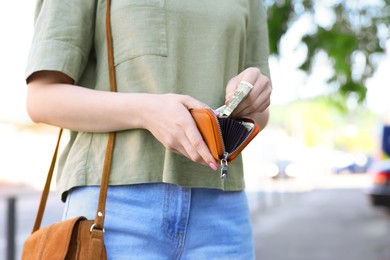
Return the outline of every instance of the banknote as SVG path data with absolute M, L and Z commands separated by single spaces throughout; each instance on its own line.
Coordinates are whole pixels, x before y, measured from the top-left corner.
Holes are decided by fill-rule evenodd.
M 220 117 L 229 117 L 234 110 L 244 99 L 249 93 L 250 91 L 253 87 L 253 85 L 248 82 L 245 81 L 241 81 L 237 87 L 233 96 L 230 100 L 228 104 L 229 105 L 224 105 L 216 109 L 220 114 Z

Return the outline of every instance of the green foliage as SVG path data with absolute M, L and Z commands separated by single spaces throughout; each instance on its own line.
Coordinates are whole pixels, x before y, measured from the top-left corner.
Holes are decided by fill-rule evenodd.
M 327 25 L 319 24 L 315 17 L 321 16 L 318 6 L 323 5 L 328 1 L 314 0 L 264 0 L 268 10 L 270 41 L 270 50 L 272 55 L 280 55 L 280 41 L 286 33 L 303 14 L 308 15 L 311 19 L 313 28 L 304 35 L 301 40 L 306 47 L 307 53 L 304 61 L 299 68 L 308 74 L 312 72 L 315 59 L 318 53 L 322 52 L 326 54 L 333 68 L 333 74 L 328 80 L 329 86 L 337 91 L 330 97 L 333 103 L 340 107 L 345 107 L 345 99 L 353 97 L 361 104 L 366 98 L 366 80 L 371 77 L 375 71 L 379 56 L 384 54 L 385 41 L 389 39 L 390 31 L 390 0 L 381 0 L 380 4 L 375 5 L 363 4 L 364 1 L 346 0 L 340 0 L 327 6 L 334 18 L 333 22 Z
M 329 100 L 323 97 L 319 97 L 309 101 L 297 101 L 287 105 L 273 107 L 270 124 L 279 126 L 286 130 L 289 135 L 298 139 L 305 145 L 309 147 L 325 147 L 352 152 L 374 153 L 378 142 L 377 137 L 375 133 L 378 120 L 374 114 L 365 108 L 361 107 L 354 111 L 345 112 L 341 113 L 336 107 L 329 105 Z
M 268 11 L 269 25 L 268 23 L 270 34 L 269 33 L 270 41 L 270 53 L 274 54 L 278 53 L 280 40 L 284 34 L 285 34 L 289 27 L 288 23 L 292 18 L 293 11 L 292 7 L 291 0 L 287 0 L 283 2 L 278 1 L 273 5 L 269 7 Z

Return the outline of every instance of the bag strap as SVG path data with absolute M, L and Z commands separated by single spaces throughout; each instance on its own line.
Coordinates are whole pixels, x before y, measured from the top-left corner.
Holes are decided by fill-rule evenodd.
M 110 132 L 108 138 L 104 164 L 100 188 L 99 198 L 97 210 L 94 224 L 91 228 L 91 232 L 96 231 L 103 231 L 104 223 L 106 201 L 111 165 L 115 141 L 116 132 Z M 59 132 L 57 142 L 48 173 L 43 191 L 42 192 L 37 214 L 33 228 L 32 233 L 39 229 L 41 225 L 43 216 L 45 209 L 48 196 L 58 153 L 61 138 L 63 131 L 62 127 Z M 109 71 L 110 91 L 112 92 L 116 92 L 116 81 L 113 52 L 110 14 L 111 12 L 111 0 L 106 0 L 106 35 L 107 51 Z
M 51 163 L 46 180 L 45 184 L 44 189 L 43 189 L 37 214 L 33 228 L 32 233 L 39 229 L 42 221 L 43 215 L 45 208 L 51 183 L 56 162 L 59 147 L 60 141 L 62 135 L 63 129 L 61 128 L 59 133 L 55 150 L 52 159 Z
M 96 229 L 103 230 L 105 213 L 105 209 L 109 177 L 113 152 L 114 145 L 116 136 L 115 132 L 110 132 L 108 138 L 108 142 L 106 150 L 104 167 L 103 168 L 103 174 L 101 182 L 98 206 L 95 218 L 94 228 Z M 112 44 L 111 21 L 111 0 L 106 0 L 106 34 L 107 54 L 109 70 L 110 90 L 112 92 L 116 92 L 116 79 L 114 63 L 113 48 Z

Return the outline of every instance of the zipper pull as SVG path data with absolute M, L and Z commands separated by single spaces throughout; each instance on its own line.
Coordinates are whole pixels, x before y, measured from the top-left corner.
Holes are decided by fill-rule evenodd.
M 228 171 L 228 167 L 227 158 L 229 154 L 226 152 L 225 151 L 224 156 L 221 160 L 220 165 L 221 163 L 221 178 L 223 179 L 227 178 Z

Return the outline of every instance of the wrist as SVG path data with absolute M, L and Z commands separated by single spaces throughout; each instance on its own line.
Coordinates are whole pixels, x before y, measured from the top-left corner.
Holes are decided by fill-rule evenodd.
M 139 93 L 131 93 L 129 99 L 127 103 L 129 107 L 128 110 L 129 112 L 128 117 L 129 123 L 132 127 L 130 128 L 140 128 L 148 130 L 149 123 L 152 119 L 150 118 L 158 112 L 155 111 L 156 103 L 155 97 L 157 95 L 155 94 Z

